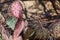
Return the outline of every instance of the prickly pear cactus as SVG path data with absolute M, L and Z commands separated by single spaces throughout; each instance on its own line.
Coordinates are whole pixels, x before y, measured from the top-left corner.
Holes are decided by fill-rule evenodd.
M 53 26 L 53 30 L 52 28 L 53 34 L 53 35 L 55 38 L 59 38 L 60 36 L 60 21 L 58 22 L 56 22 Z
M 48 38 L 50 34 L 49 34 L 48 30 L 38 30 L 36 33 L 36 38 L 41 39 L 47 39 Z
M 9 13 L 13 16 L 12 17 L 8 17 L 6 20 L 6 24 L 13 30 L 14 30 L 15 25 L 19 17 L 20 18 L 21 18 L 22 8 L 22 6 L 20 2 L 18 1 L 14 1 L 10 6 L 9 12 L 10 11 L 12 13 Z M 12 26 L 11 27 L 11 25 L 12 25 Z
M 33 36 L 35 32 L 35 30 L 30 28 L 28 28 L 26 32 L 24 34 L 24 40 L 31 39 L 35 37 Z
M 13 15 L 18 18 L 21 16 L 22 10 L 22 6 L 20 2 L 19 1 L 15 1 L 11 4 L 10 11 L 12 14 Z

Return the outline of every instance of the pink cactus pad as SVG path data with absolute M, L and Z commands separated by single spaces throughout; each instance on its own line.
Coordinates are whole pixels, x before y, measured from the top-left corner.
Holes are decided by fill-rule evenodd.
M 19 1 L 15 1 L 11 4 L 10 11 L 12 14 L 14 16 L 18 18 L 20 18 L 22 11 L 22 6 L 20 2 Z

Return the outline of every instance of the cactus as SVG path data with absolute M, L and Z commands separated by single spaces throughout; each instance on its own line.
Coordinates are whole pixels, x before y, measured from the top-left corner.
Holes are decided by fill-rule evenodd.
M 10 11 L 12 14 L 14 16 L 18 18 L 20 18 L 21 17 L 22 9 L 21 3 L 17 1 L 15 1 L 11 4 Z

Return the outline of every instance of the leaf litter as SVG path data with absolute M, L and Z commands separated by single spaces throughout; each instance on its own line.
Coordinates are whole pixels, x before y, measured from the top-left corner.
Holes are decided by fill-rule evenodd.
M 0 3 L 0 10 L 1 8 L 0 13 L 0 40 L 60 40 L 59 37 L 60 39 L 60 29 L 59 31 L 60 25 L 59 27 L 60 21 L 60 4 L 59 6 L 60 2 L 59 0 L 53 0 L 55 1 L 49 0 L 32 0 L 34 1 L 28 0 L 8 0 L 4 1 L 6 0 L 1 0 Z M 25 22 L 26 20 L 27 22 L 28 23 Z

